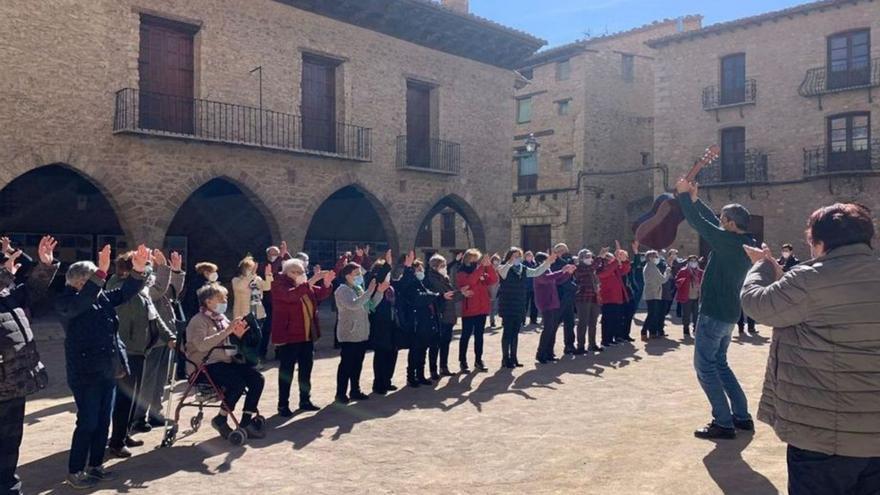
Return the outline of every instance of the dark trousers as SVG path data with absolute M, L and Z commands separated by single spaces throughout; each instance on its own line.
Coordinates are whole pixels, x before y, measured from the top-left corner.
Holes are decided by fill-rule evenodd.
M 632 325 L 638 306 L 638 300 L 633 299 L 624 304 L 624 313 L 621 325 L 621 334 L 623 338 L 628 339 L 630 338 Z
M 665 300 L 646 300 L 647 306 L 647 315 L 643 324 L 641 332 L 650 336 L 657 336 L 662 335 L 665 324 L 665 318 L 666 314 L 663 312 L 665 308 Z
M 374 379 L 372 389 L 378 391 L 378 390 L 387 391 L 392 384 L 392 380 L 398 356 L 398 350 L 395 348 L 388 348 L 386 349 L 378 348 L 374 350 L 373 359 L 373 365 Z
M 341 358 L 338 366 L 336 396 L 341 397 L 346 395 L 349 388 L 352 394 L 361 393 L 360 380 L 363 364 L 367 348 L 367 341 L 361 342 L 340 342 L 341 350 Z
M 279 393 L 278 404 L 279 408 L 289 407 L 289 399 L 291 386 L 295 369 L 298 365 L 299 403 L 303 404 L 310 401 L 310 380 L 314 359 L 314 345 L 311 341 L 277 346 L 275 354 L 279 361 L 278 382 Z
M 145 357 L 136 355 L 127 354 L 130 373 L 124 378 L 117 380 L 117 390 L 113 407 L 112 422 L 112 431 L 109 446 L 115 448 L 120 448 L 124 446 L 124 441 L 134 418 L 143 420 L 146 409 L 146 403 L 142 388 Z
M 87 458 L 89 466 L 96 467 L 103 464 L 109 431 L 116 387 L 116 380 L 98 380 L 88 383 L 71 387 L 77 409 L 77 418 L 71 444 L 68 469 L 70 474 L 85 470 Z
M 447 323 L 440 323 L 439 327 L 440 331 L 437 337 L 432 342 L 429 348 L 429 367 L 432 374 L 438 373 L 438 357 L 439 355 L 439 368 L 443 370 L 448 370 L 448 362 L 449 350 L 452 338 L 453 324 Z
M 574 351 L 575 339 L 575 306 L 573 301 L 564 303 L 560 309 L 559 320 L 563 327 L 564 351 L 569 352 Z
M 418 336 L 414 338 L 408 351 L 407 362 L 407 380 L 412 381 L 425 378 L 425 371 L 426 357 L 428 350 L 428 342 L 424 339 Z
M 789 445 L 787 450 L 788 488 L 790 495 L 873 495 L 880 493 L 880 457 L 860 458 L 826 454 L 805 450 Z
M 664 304 L 662 309 L 664 317 L 665 316 L 669 314 L 673 304 L 673 299 L 665 300 L 664 298 L 663 302 Z
M 527 312 L 530 324 L 536 324 L 538 317 L 538 310 L 535 304 L 534 295 L 534 291 L 528 291 L 527 294 Z
M 268 350 L 271 340 L 272 311 L 271 296 L 271 291 L 263 293 L 263 306 L 267 316 L 261 321 L 262 328 L 261 340 L 258 351 L 258 356 L 261 360 L 265 360 L 268 353 Z
M 479 315 L 462 318 L 462 330 L 459 349 L 459 360 L 462 365 L 467 364 L 467 353 L 469 345 L 470 337 L 473 336 L 474 340 L 475 362 L 482 363 L 483 343 L 483 337 L 487 315 Z
M 502 322 L 503 330 L 501 339 L 502 349 L 502 361 L 503 365 L 514 364 L 518 363 L 517 355 L 518 341 L 518 336 L 524 322 L 524 318 L 518 317 L 504 317 Z
M 0 494 L 20 495 L 21 485 L 20 481 L 15 473 L 19 456 L 19 451 L 23 434 L 23 425 L 25 410 L 25 397 L 0 401 L 0 451 Z
M 749 331 L 754 331 L 756 323 L 751 317 L 747 317 L 742 311 L 737 325 L 740 332 L 744 330 L 746 323 L 747 323 Z
M 246 413 L 256 414 L 258 410 L 258 405 L 264 386 L 264 379 L 261 373 L 250 365 L 237 363 L 215 363 L 207 366 L 208 372 L 214 382 L 223 389 L 224 401 L 231 411 L 235 409 L 240 397 L 246 394 L 243 410 Z
M 560 320 L 560 309 L 554 309 L 552 310 L 547 310 L 542 313 L 542 320 L 543 328 L 539 339 L 539 343 L 535 358 L 540 361 L 544 360 L 548 360 L 554 357 L 554 350 L 557 332 Z
M 585 350 L 587 345 L 591 348 L 597 347 L 596 338 L 598 317 L 600 313 L 600 306 L 597 302 L 580 301 L 576 303 L 578 317 L 577 328 L 577 350 Z
M 609 304 L 602 304 L 601 339 L 603 347 L 604 346 L 621 339 L 621 331 L 625 316 L 625 304 Z
M 687 302 L 681 304 L 682 308 L 682 321 L 684 330 L 688 330 L 691 325 L 695 327 L 699 309 L 699 299 L 691 299 Z
M 149 351 L 146 357 L 144 368 L 142 391 L 143 402 L 148 409 L 149 418 L 158 419 L 163 418 L 162 403 L 162 397 L 167 378 L 168 372 L 169 360 L 171 352 L 167 346 L 160 346 Z M 145 418 L 141 416 L 135 416 L 134 421 L 143 421 Z

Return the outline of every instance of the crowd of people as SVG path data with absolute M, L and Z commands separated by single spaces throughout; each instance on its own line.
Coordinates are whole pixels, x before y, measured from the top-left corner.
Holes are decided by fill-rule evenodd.
M 522 368 L 518 338 L 527 322 L 542 326 L 534 358 L 540 366 L 557 361 L 557 331 L 562 326 L 563 354 L 582 357 L 631 342 L 635 314 L 642 299 L 648 308 L 639 333 L 643 340 L 666 337 L 667 317 L 676 306 L 685 339 L 695 339 L 694 365 L 699 382 L 711 406 L 713 421 L 694 432 L 699 439 L 731 439 L 737 430 L 754 431 L 746 397 L 726 359 L 734 325 L 756 332 L 755 321 L 776 326 L 759 414 L 789 445 L 789 473 L 800 478 L 792 486 L 828 486 L 835 470 L 843 470 L 857 483 L 870 468 L 876 482 L 880 441 L 880 332 L 880 264 L 871 252 L 873 228 L 870 212 L 858 205 L 833 205 L 811 215 L 807 233 L 813 259 L 801 264 L 788 243 L 777 260 L 748 233 L 749 210 L 737 203 L 724 207 L 719 218 L 698 197 L 698 185 L 682 180 L 676 186 L 684 218 L 713 249 L 708 260 L 692 255 L 682 258 L 675 249 L 641 251 L 636 241 L 628 252 L 619 245 L 572 253 L 564 242 L 543 253 L 512 247 L 502 256 L 469 249 L 448 259 L 438 254 L 421 261 L 412 251 L 395 258 L 390 250 L 373 260 L 368 246 L 344 253 L 332 270 L 310 265 L 308 253 L 291 254 L 285 242 L 268 248 L 263 262 L 245 256 L 231 282 L 233 307 L 214 263 L 200 260 L 187 288 L 181 255 L 141 246 L 112 260 L 109 245 L 99 251 L 96 262 L 79 261 L 67 269 L 65 290 L 55 298 L 55 308 L 66 333 L 67 378 L 78 412 L 70 451 L 67 482 L 74 488 L 88 488 L 115 476 L 103 468 L 105 453 L 123 458 L 133 455 L 129 448 L 144 444 L 133 435 L 166 424 L 161 397 L 173 350 L 179 351 L 181 379 L 201 365 L 222 390 L 224 406 L 210 424 L 225 438 L 240 427 L 250 439 L 266 436 L 260 405 L 270 348 L 278 362 L 278 416 L 293 416 L 289 395 L 297 372 L 298 410 L 318 411 L 311 399 L 315 344 L 321 336 L 319 306 L 328 299 L 335 309 L 334 339 L 340 349 L 335 398 L 337 405 L 370 400 L 361 383 L 366 352 L 372 349 L 372 393 L 379 396 L 397 390 L 394 378 L 399 352 L 407 351 L 405 385 L 416 389 L 454 374 L 449 362 L 454 326 L 461 321 L 457 372 L 488 371 L 483 352 L 486 327 L 501 318 L 501 368 Z M 48 235 L 40 243 L 36 262 L 3 240 L 3 267 L 0 272 L 0 324 L 3 334 L 3 383 L 0 392 L 0 416 L 3 420 L 2 483 L 14 494 L 25 396 L 45 386 L 46 378 L 27 319 L 30 301 L 43 295 L 59 266 L 52 253 L 57 243 Z M 241 420 L 231 427 L 227 419 L 244 397 Z

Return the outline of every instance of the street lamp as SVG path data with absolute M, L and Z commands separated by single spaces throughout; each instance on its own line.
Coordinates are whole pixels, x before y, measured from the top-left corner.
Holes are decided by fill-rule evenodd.
M 525 149 L 527 153 L 532 154 L 536 153 L 537 150 L 540 145 L 536 139 L 534 133 L 530 133 L 525 142 Z

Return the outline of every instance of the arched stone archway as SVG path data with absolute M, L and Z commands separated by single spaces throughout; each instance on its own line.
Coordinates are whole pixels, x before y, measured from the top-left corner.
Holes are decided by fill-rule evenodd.
M 388 212 L 388 206 L 358 182 L 353 182 L 336 189 L 327 196 L 315 207 L 309 209 L 308 223 L 302 243 L 303 250 L 309 252 L 310 258 L 317 263 L 326 264 L 336 259 L 342 252 L 352 250 L 357 246 L 368 244 L 373 248 L 374 254 L 387 248 L 397 253 L 400 248 L 396 229 Z
M 430 223 L 435 216 L 446 210 L 450 210 L 461 216 L 466 223 L 472 240 L 473 247 L 486 251 L 487 245 L 485 228 L 480 216 L 472 205 L 459 195 L 452 193 L 443 195 L 434 199 L 418 217 L 420 221 L 416 232 L 422 231 L 426 225 Z M 415 240 L 418 234 L 413 239 Z

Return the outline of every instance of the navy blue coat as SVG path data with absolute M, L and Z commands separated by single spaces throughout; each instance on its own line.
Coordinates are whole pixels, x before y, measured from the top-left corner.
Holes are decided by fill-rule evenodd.
M 103 290 L 104 280 L 94 275 L 89 279 L 79 292 L 68 285 L 56 299 L 55 306 L 66 334 L 65 349 L 67 376 L 68 384 L 73 387 L 100 380 L 113 380 L 116 376 L 119 365 L 128 372 L 125 347 L 118 334 L 118 319 L 115 308 L 138 294 L 144 286 L 145 281 L 142 275 L 132 272 L 118 289 Z

